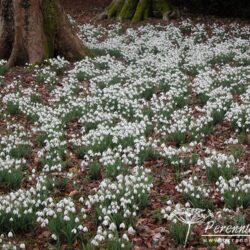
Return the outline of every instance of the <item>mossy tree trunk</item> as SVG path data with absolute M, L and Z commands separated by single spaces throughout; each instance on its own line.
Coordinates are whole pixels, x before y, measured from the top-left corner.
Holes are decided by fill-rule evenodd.
M 172 9 L 171 8 L 169 2 L 169 0 L 113 0 L 106 10 L 106 16 L 109 18 L 116 18 L 120 20 L 124 20 L 128 19 L 134 21 L 132 22 L 137 22 L 143 20 L 144 20 L 150 17 L 155 17 L 159 18 L 168 19 Z
M 26 63 L 36 64 L 47 58 L 57 55 L 63 56 L 69 60 L 79 59 L 89 54 L 88 50 L 84 46 L 74 30 L 72 28 L 67 16 L 62 7 L 59 0 L 0 0 L 0 57 L 8 60 L 8 66 L 22 65 Z

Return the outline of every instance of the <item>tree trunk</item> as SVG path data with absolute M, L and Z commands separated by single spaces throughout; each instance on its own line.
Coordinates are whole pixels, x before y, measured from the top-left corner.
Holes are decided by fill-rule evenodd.
M 171 14 L 172 10 L 171 6 L 170 8 L 169 0 L 113 0 L 106 10 L 106 16 L 109 18 L 116 18 L 119 20 L 124 20 L 128 19 L 134 21 L 132 22 L 137 22 L 143 20 L 144 20 L 150 17 L 155 17 L 159 18 L 168 19 Z
M 8 60 L 8 66 L 18 65 L 22 65 L 26 63 L 36 64 L 42 62 L 42 60 L 58 55 L 64 56 L 66 59 L 71 60 L 79 59 L 90 54 L 84 46 L 74 30 L 72 28 L 66 14 L 60 4 L 59 0 L 0 0 L 0 57 Z

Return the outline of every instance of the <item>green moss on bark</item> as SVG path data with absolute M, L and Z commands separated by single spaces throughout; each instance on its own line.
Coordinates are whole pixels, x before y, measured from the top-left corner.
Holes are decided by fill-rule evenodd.
M 107 9 L 107 15 L 109 18 L 116 17 L 121 20 L 124 20 L 128 19 L 133 21 L 131 22 L 136 22 L 147 19 L 147 18 L 152 17 L 167 19 L 169 14 L 173 9 L 169 2 L 171 0 L 113 0 Z
M 46 55 L 47 58 L 52 57 L 54 56 L 55 38 L 57 27 L 59 24 L 59 17 L 57 5 L 56 0 L 50 1 L 52 0 L 42 0 L 41 3 L 41 7 L 43 18 L 43 25 L 45 34 L 47 38 Z
M 136 11 L 133 17 L 132 22 L 138 22 L 142 20 L 147 19 L 149 17 L 150 5 L 151 0 L 139 0 L 139 2 L 137 6 Z
M 125 2 L 121 11 L 119 15 L 119 19 L 121 20 L 132 19 L 136 11 L 137 6 L 138 2 L 138 0 L 125 0 Z
M 114 0 L 114 2 L 113 0 L 109 6 L 108 6 L 107 10 L 107 14 L 109 18 L 115 17 L 119 16 L 120 13 L 124 4 L 125 0 Z

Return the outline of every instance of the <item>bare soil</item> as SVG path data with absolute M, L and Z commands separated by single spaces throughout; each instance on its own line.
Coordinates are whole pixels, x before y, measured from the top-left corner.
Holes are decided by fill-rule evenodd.
M 71 15 L 74 19 L 80 23 L 90 22 L 92 20 L 100 13 L 105 10 L 105 9 L 111 1 L 111 0 L 63 0 L 62 2 L 66 12 Z

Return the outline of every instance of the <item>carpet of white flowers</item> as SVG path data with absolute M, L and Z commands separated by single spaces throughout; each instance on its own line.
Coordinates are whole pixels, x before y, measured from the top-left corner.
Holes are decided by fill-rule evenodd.
M 96 56 L 92 58 L 86 58 L 73 64 L 59 57 L 48 61 L 42 66 L 27 66 L 20 74 L 12 75 L 5 65 L 5 61 L 0 62 L 0 172 L 0 249 L 7 249 L 152 249 L 174 249 L 184 244 L 187 227 L 170 214 L 177 207 L 205 208 L 223 224 L 232 221 L 240 226 L 250 222 L 250 71 L 249 26 L 241 26 L 236 23 L 223 26 L 218 24 L 208 25 L 187 20 L 175 25 L 146 25 L 135 28 L 125 28 L 119 24 L 105 27 L 88 24 L 80 27 L 79 35 Z M 237 249 L 229 240 L 218 239 L 210 242 L 204 242 L 194 227 L 188 238 L 187 246 L 214 247 Z

